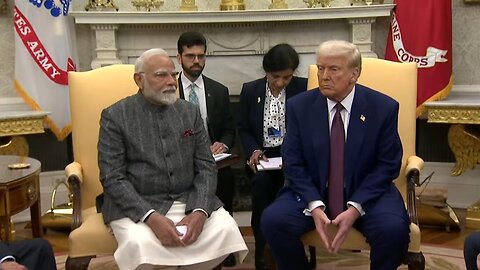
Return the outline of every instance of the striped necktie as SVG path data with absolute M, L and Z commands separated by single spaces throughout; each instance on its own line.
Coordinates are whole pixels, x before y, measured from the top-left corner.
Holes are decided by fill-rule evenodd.
M 198 106 L 199 106 L 199 101 L 198 96 L 196 92 L 198 88 L 195 83 L 192 83 L 190 87 L 191 87 L 189 94 L 189 102 L 190 102 Z

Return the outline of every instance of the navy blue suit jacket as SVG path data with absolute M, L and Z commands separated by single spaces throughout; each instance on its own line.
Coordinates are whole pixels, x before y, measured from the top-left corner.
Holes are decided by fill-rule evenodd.
M 245 157 L 248 159 L 255 149 L 263 149 L 263 132 L 264 110 L 266 87 L 266 77 L 264 77 L 250 82 L 244 83 L 241 92 L 239 106 L 239 113 L 237 123 L 238 131 L 243 143 Z M 286 104 L 288 104 L 290 98 L 302 92 L 305 92 L 307 87 L 307 79 L 305 78 L 294 76 L 286 88 Z M 288 108 L 286 114 L 288 117 Z
M 398 191 L 392 181 L 398 177 L 402 158 L 402 147 L 397 128 L 399 104 L 391 98 L 383 94 L 361 85 L 357 84 L 351 112 L 347 134 L 344 171 L 345 202 L 352 201 L 361 204 L 366 213 L 374 209 L 377 213 L 385 211 L 397 213 L 406 218 L 406 211 Z M 283 167 L 288 184 L 282 192 L 293 193 L 300 208 L 305 208 L 310 201 L 319 200 L 328 203 L 327 187 L 329 171 L 329 161 L 330 143 L 327 98 L 317 89 L 298 95 L 291 99 L 287 105 L 287 133 L 282 146 Z M 375 203 L 383 196 L 382 204 Z

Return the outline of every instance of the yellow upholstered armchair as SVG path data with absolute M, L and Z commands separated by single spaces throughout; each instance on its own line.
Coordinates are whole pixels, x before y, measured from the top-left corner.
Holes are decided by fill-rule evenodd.
M 408 266 L 409 269 L 425 269 L 425 260 L 420 248 L 420 233 L 418 222 L 415 199 L 415 186 L 419 184 L 419 177 L 420 171 L 423 167 L 423 160 L 415 155 L 416 115 L 417 73 L 417 68 L 415 63 L 400 63 L 371 58 L 362 58 L 362 71 L 358 83 L 370 87 L 388 95 L 400 103 L 399 118 L 399 132 L 403 147 L 403 155 L 401 171 L 399 176 L 395 181 L 396 186 L 400 191 L 405 201 L 409 216 L 412 222 L 410 226 L 410 241 L 408 254 L 404 261 Z M 358 231 L 352 229 L 341 248 L 349 250 L 369 250 L 370 248 L 362 234 Z M 305 234 L 302 239 L 305 245 L 322 248 L 325 246 L 315 230 Z M 318 88 L 317 65 L 310 65 L 308 79 L 308 89 Z M 316 259 L 312 257 L 311 264 L 312 268 L 315 268 Z
M 69 252 L 66 264 L 66 270 L 87 269 L 91 258 L 101 255 L 112 255 L 116 249 L 117 243 L 113 235 L 107 230 L 101 213 L 97 213 L 95 203 L 96 196 L 102 192 L 102 187 L 99 178 L 99 172 L 97 156 L 97 146 L 101 111 L 122 98 L 136 93 L 138 89 L 133 79 L 134 65 L 113 65 L 85 72 L 69 72 L 70 96 L 74 162 L 68 165 L 65 169 L 73 197 L 73 212 L 74 218 L 71 232 L 69 236 Z

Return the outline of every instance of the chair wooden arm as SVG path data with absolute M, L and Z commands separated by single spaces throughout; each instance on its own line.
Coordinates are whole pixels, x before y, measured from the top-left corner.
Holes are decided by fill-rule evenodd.
M 81 181 L 83 180 L 82 167 L 80 163 L 76 162 L 72 162 L 66 166 L 65 171 L 67 178 L 73 175 L 74 175 L 79 178 L 80 182 Z
M 417 213 L 416 200 L 415 187 L 419 185 L 419 180 L 420 172 L 424 166 L 424 161 L 420 158 L 416 156 L 410 156 L 407 161 L 406 171 L 407 189 L 407 209 L 411 222 L 412 222 L 418 225 L 418 218 Z
M 421 171 L 424 167 L 424 160 L 417 156 L 410 156 L 407 161 L 406 172 L 407 175 L 413 170 Z M 418 184 L 420 183 L 415 183 Z
M 72 231 L 77 228 L 81 225 L 82 221 L 81 197 L 81 191 L 80 186 L 83 180 L 82 167 L 80 163 L 76 162 L 72 162 L 72 163 L 66 166 L 65 171 L 67 178 L 68 176 L 68 181 L 71 197 L 72 195 L 73 213 L 73 219 L 71 227 Z

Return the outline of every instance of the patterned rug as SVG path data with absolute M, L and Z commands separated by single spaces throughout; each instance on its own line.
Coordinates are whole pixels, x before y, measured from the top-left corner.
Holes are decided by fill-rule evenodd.
M 321 250 L 317 250 L 317 266 L 316 270 L 369 270 L 369 252 L 354 252 L 342 251 L 335 255 L 326 252 Z M 422 251 L 426 259 L 426 270 L 460 270 L 465 269 L 462 250 L 426 245 L 422 245 Z M 233 267 L 224 267 L 225 270 L 255 270 L 254 265 L 253 252 L 254 244 L 253 237 L 247 236 L 245 239 L 250 251 L 243 263 Z M 112 256 L 93 258 L 88 269 L 91 270 L 117 270 L 118 268 L 115 263 Z M 56 256 L 58 270 L 64 270 L 65 266 L 66 254 L 60 254 Z M 402 266 L 397 269 L 405 270 L 409 268 L 406 266 Z

